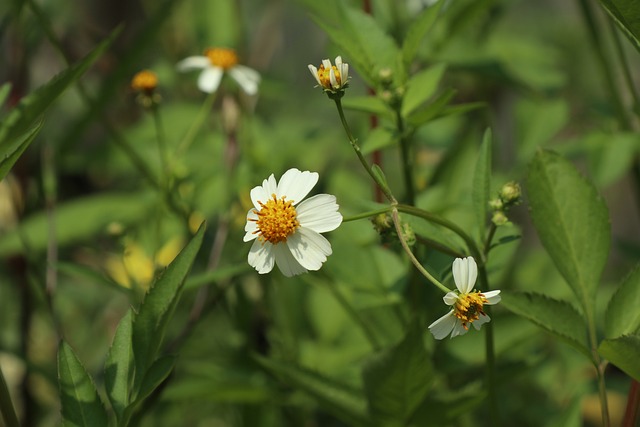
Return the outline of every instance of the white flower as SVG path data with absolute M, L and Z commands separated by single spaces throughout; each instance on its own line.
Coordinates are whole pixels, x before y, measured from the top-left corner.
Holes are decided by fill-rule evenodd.
M 482 293 L 478 291 L 473 291 L 477 276 L 477 266 L 475 260 L 471 257 L 454 259 L 452 270 L 458 292 L 452 291 L 447 293 L 443 298 L 445 304 L 454 307 L 451 311 L 431 324 L 429 329 L 435 339 L 442 339 L 451 333 L 451 338 L 466 334 L 470 323 L 479 331 L 482 325 L 490 321 L 490 317 L 483 311 L 483 304 L 494 305 L 501 301 L 500 290 Z
M 342 223 L 342 216 L 339 212 L 335 196 L 326 194 L 319 194 L 302 201 L 318 181 L 319 176 L 316 172 L 302 171 L 294 168 L 285 172 L 277 184 L 273 174 L 259 186 L 253 188 L 250 193 L 254 208 L 248 211 L 244 242 L 254 240 L 248 256 L 248 263 L 261 274 L 270 272 L 276 263 L 285 276 L 289 277 L 312 270 L 318 270 L 332 252 L 330 242 L 319 233 L 335 230 Z
M 238 58 L 236 53 L 233 49 L 221 48 L 207 48 L 202 56 L 194 56 L 188 57 L 178 63 L 177 68 L 181 71 L 202 70 L 198 80 L 198 85 L 199 89 L 206 93 L 212 93 L 216 91 L 220 84 L 222 77 L 225 72 L 231 76 L 248 95 L 255 95 L 258 90 L 258 85 L 260 81 L 260 76 L 258 72 L 246 66 L 238 64 Z
M 335 65 L 332 65 L 330 59 L 324 59 L 318 69 L 313 65 L 309 64 L 308 67 L 318 84 L 320 86 L 326 91 L 333 92 L 337 92 L 346 88 L 348 84 L 349 76 L 349 66 L 347 63 L 343 63 L 340 55 L 335 60 Z

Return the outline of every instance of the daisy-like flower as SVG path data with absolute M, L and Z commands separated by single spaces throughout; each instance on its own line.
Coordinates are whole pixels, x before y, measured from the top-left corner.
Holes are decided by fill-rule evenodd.
M 273 174 L 263 181 L 262 185 L 252 188 L 250 195 L 254 208 L 248 211 L 244 242 L 254 241 L 248 256 L 248 263 L 261 274 L 270 272 L 276 264 L 285 276 L 291 277 L 311 270 L 318 271 L 332 251 L 331 246 L 327 239 L 320 234 L 334 230 L 342 223 L 342 216 L 339 212 L 335 196 L 326 194 L 319 194 L 302 201 L 318 181 L 319 176 L 316 172 L 302 171 L 294 168 L 286 171 L 277 184 Z
M 435 339 L 442 339 L 451 333 L 451 338 L 466 334 L 469 328 L 469 324 L 473 324 L 476 330 L 480 330 L 481 326 L 490 321 L 490 317 L 483 311 L 483 305 L 494 305 L 501 301 L 500 290 L 482 293 L 473 289 L 477 276 L 477 266 L 473 257 L 455 259 L 452 268 L 454 281 L 458 291 L 448 292 L 443 298 L 445 304 L 453 307 L 451 311 L 431 324 L 429 329 Z
M 236 53 L 233 49 L 223 48 L 207 48 L 204 52 L 204 56 L 194 56 L 188 57 L 178 63 L 177 68 L 181 71 L 202 70 L 198 80 L 198 88 L 206 93 L 212 93 L 216 91 L 220 84 L 223 74 L 228 73 L 248 95 L 255 95 L 258 90 L 258 85 L 260 81 L 260 76 L 258 72 L 246 66 L 238 64 L 238 57 Z
M 309 64 L 308 67 L 318 84 L 326 92 L 334 94 L 342 92 L 348 87 L 349 73 L 349 66 L 347 63 L 343 63 L 341 56 L 335 57 L 335 65 L 332 65 L 330 59 L 324 59 L 318 69 L 313 65 Z

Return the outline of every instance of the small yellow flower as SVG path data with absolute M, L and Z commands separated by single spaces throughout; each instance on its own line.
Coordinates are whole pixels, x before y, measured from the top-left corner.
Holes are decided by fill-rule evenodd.
M 157 75 L 153 72 L 149 70 L 142 70 L 134 75 L 131 81 L 131 88 L 135 91 L 150 94 L 156 89 L 158 84 L 158 80 Z
M 324 59 L 319 67 L 309 64 L 308 67 L 311 73 L 320 87 L 322 87 L 325 92 L 333 94 L 343 93 L 348 86 L 349 74 L 349 64 L 342 62 L 341 56 L 335 57 L 335 65 L 332 65 L 330 59 Z

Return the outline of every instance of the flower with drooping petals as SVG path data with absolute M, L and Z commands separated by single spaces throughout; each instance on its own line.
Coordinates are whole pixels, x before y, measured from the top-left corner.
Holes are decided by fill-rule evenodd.
M 216 91 L 220 84 L 223 74 L 228 73 L 248 95 L 255 95 L 258 90 L 258 85 L 261 79 L 259 73 L 253 69 L 238 63 L 238 57 L 236 53 L 233 49 L 223 48 L 207 48 L 204 52 L 204 56 L 194 56 L 188 57 L 178 63 L 177 66 L 180 71 L 202 70 L 198 80 L 198 88 L 206 93 L 212 93 Z
M 442 339 L 451 333 L 451 338 L 468 333 L 470 323 L 474 326 L 476 330 L 480 330 L 481 325 L 490 321 L 490 317 L 483 311 L 483 305 L 494 305 L 501 301 L 500 290 L 496 290 L 482 293 L 473 289 L 477 276 L 477 266 L 473 257 L 454 259 L 452 269 L 457 292 L 453 291 L 447 293 L 443 298 L 445 304 L 454 307 L 451 311 L 431 324 L 429 329 L 435 339 Z
M 345 89 L 348 87 L 349 73 L 349 64 L 342 62 L 341 56 L 335 57 L 335 65 L 332 65 L 330 59 L 324 59 L 318 68 L 313 65 L 309 64 L 308 67 L 311 73 L 320 87 L 329 94 L 343 94 Z
M 320 234 L 334 230 L 342 223 L 342 216 L 339 212 L 335 196 L 326 194 L 319 194 L 303 200 L 319 180 L 318 173 L 293 169 L 286 171 L 277 183 L 273 174 L 260 185 L 253 188 L 249 194 L 254 207 L 247 212 L 244 241 L 254 241 L 248 256 L 248 263 L 261 274 L 270 272 L 276 264 L 285 276 L 289 277 L 303 273 L 318 270 L 332 252 L 331 246 L 327 239 Z

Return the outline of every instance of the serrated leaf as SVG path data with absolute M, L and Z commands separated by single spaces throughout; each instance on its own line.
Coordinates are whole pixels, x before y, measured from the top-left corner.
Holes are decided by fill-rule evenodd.
M 618 26 L 629 39 L 636 48 L 640 51 L 640 11 L 636 0 L 600 0 L 601 4 Z
M 601 355 L 637 381 L 640 381 L 640 335 L 626 335 L 618 338 L 603 340 L 599 346 L 598 351 Z
M 78 427 L 99 427 L 108 425 L 107 414 L 97 392 L 94 382 L 69 345 L 62 341 L 58 350 L 58 377 L 62 410 L 63 426 Z
M 586 356 L 591 360 L 592 356 L 587 343 L 587 332 L 586 319 L 567 302 L 554 299 L 541 294 L 512 291 L 503 291 L 500 304 L 515 314 L 525 318 L 564 340 Z
M 363 371 L 363 378 L 371 416 L 382 425 L 395 422 L 402 426 L 409 420 L 427 395 L 433 375 L 433 371 L 429 356 L 426 351 L 422 339 L 422 331 L 414 324 L 401 342 L 396 346 L 378 354 L 368 361 Z
M 482 247 L 485 237 L 485 232 L 487 220 L 487 215 L 490 192 L 490 183 L 492 166 L 492 134 L 490 129 L 487 129 L 484 134 L 483 140 L 481 145 L 475 167 L 472 186 L 472 197 L 478 230 L 477 240 Z
M 411 23 L 407 31 L 402 47 L 402 55 L 406 70 L 409 69 L 414 60 L 419 47 L 423 39 L 435 23 L 440 12 L 441 8 L 445 1 L 438 1 L 438 2 L 423 10 Z
M 172 317 L 176 305 L 179 299 L 185 279 L 193 263 L 202 243 L 205 227 L 204 222 L 193 238 L 169 265 L 162 275 L 154 284 L 147 294 L 138 312 L 133 318 L 132 340 L 135 368 L 133 388 L 135 397 L 141 389 L 141 384 L 149 369 L 155 361 L 163 341 L 166 327 Z
M 608 304 L 605 316 L 605 334 L 607 338 L 612 338 L 640 332 L 640 265 L 637 265 L 633 270 L 622 282 L 612 297 Z
M 592 311 L 595 300 L 595 293 L 609 253 L 610 241 L 610 232 L 608 210 L 603 200 L 598 194 L 594 186 L 583 177 L 572 164 L 555 153 L 541 150 L 536 155 L 530 166 L 527 181 L 527 187 L 533 222 L 542 243 L 556 266 L 578 298 L 581 305 L 585 311 Z
M 372 425 L 367 416 L 366 401 L 361 391 L 343 384 L 336 380 L 302 367 L 255 355 L 253 359 L 265 369 L 280 378 L 286 383 L 306 392 L 317 399 L 324 408 L 349 425 L 358 426 L 365 426 Z
M 133 310 L 129 309 L 126 314 L 120 321 L 116 330 L 112 345 L 108 352 L 104 370 L 104 379 L 107 395 L 118 420 L 121 419 L 125 408 L 129 405 L 130 401 L 131 382 L 133 373 L 132 327 Z
M 403 99 L 401 112 L 404 117 L 408 117 L 422 105 L 430 99 L 435 93 L 446 68 L 446 64 L 443 63 L 432 66 L 413 75 L 407 83 L 406 93 Z

